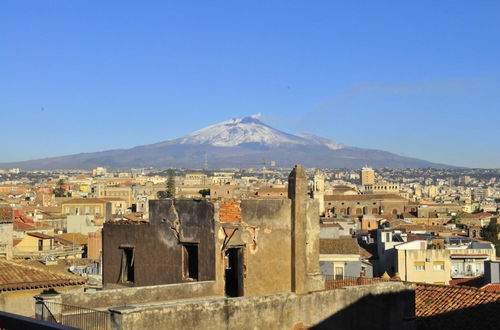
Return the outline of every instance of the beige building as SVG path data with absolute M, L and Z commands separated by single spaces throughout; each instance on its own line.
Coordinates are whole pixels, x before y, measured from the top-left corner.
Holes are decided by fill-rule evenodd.
M 214 175 L 210 178 L 212 186 L 213 185 L 224 185 L 229 184 L 231 185 L 236 184 L 236 180 L 234 178 L 234 173 L 230 172 L 214 172 Z
M 209 181 L 207 175 L 200 172 L 193 172 L 195 173 L 190 173 L 186 174 L 184 178 L 183 185 L 190 186 L 203 185 L 207 185 Z
M 396 258 L 395 271 L 399 273 L 400 278 L 405 281 L 414 282 L 421 282 L 435 284 L 449 284 L 450 280 L 460 278 L 469 278 L 479 276 L 484 274 L 484 261 L 496 259 L 495 249 L 491 247 L 487 248 L 487 244 L 472 243 L 467 247 L 462 247 L 464 248 L 440 245 L 442 246 L 430 245 L 426 240 L 416 240 L 395 246 L 396 252 Z
M 30 232 L 25 235 L 20 241 L 16 242 L 17 243 L 14 248 L 14 254 L 17 254 L 17 252 L 46 252 L 54 249 L 54 237 L 52 236 L 37 232 Z
M 379 182 L 381 183 L 373 184 L 369 184 L 363 185 L 363 193 L 367 194 L 371 193 L 376 194 L 384 193 L 384 194 L 388 193 L 392 193 L 396 194 L 400 192 L 400 188 L 399 184 L 386 182 Z
M 361 169 L 361 184 L 364 185 L 371 185 L 375 184 L 375 171 L 371 168 L 366 167 Z
M 97 198 L 120 198 L 126 201 L 128 206 L 132 205 L 132 188 L 129 186 L 107 186 L 99 185 L 96 190 L 94 196 Z
M 373 215 L 388 215 L 386 214 L 397 215 L 402 214 L 408 207 L 408 200 L 396 194 L 365 194 L 361 195 L 328 195 L 324 197 L 325 203 L 325 214 L 350 216 Z
M 61 204 L 61 213 L 67 216 L 72 215 L 92 215 L 96 218 L 103 218 L 107 220 L 111 219 L 112 213 L 112 203 L 108 201 L 102 199 L 96 198 L 78 198 L 65 201 Z

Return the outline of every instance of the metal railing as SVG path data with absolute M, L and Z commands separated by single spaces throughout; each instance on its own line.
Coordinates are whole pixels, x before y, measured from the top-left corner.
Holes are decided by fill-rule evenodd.
M 76 247 L 74 248 L 63 248 L 55 249 L 37 250 L 35 249 L 26 251 L 17 249 L 12 249 L 13 257 L 16 258 L 37 258 L 41 257 L 45 255 L 62 256 L 70 256 L 74 255 L 83 254 L 84 250 L 80 247 Z
M 325 290 L 330 290 L 339 289 L 348 286 L 352 286 L 365 285 L 381 283 L 385 282 L 394 281 L 390 279 L 376 278 L 358 277 L 351 277 L 343 276 L 345 277 L 334 279 L 329 279 L 325 280 Z
M 86 330 L 107 330 L 111 329 L 111 314 L 107 311 L 102 311 L 47 301 L 37 301 L 38 307 L 37 318 L 46 321 Z

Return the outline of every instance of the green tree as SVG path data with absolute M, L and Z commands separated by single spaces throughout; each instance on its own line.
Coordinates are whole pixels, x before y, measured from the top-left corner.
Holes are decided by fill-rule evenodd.
M 210 195 L 210 189 L 208 188 L 203 189 L 199 190 L 199 194 L 203 195 L 201 196 L 203 197 L 207 197 L 205 196 Z
M 66 191 L 64 187 L 65 184 L 63 179 L 60 179 L 57 184 L 57 188 L 54 189 L 55 198 L 56 197 L 64 197 L 66 192 Z
M 168 191 L 158 191 L 157 194 L 158 199 L 165 199 L 169 198 L 167 192 Z
M 481 236 L 486 240 L 492 242 L 495 246 L 497 254 L 498 256 L 500 253 L 500 241 L 498 237 L 500 230 L 500 226 L 497 222 L 497 218 L 493 218 L 490 221 L 488 225 L 481 228 Z
M 168 198 L 175 198 L 175 185 L 174 170 L 172 169 L 168 169 L 167 173 L 168 175 L 167 184 L 167 188 L 166 193 L 167 191 Z

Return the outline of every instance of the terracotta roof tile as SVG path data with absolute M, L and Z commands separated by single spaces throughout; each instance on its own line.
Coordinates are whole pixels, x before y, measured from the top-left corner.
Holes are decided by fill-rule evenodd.
M 10 261 L 0 260 L 0 291 L 6 291 L 32 289 L 44 287 L 51 287 L 73 285 L 81 285 L 85 283 L 85 279 L 81 277 L 63 274 L 40 269 L 20 264 Z
M 352 254 L 359 255 L 360 253 L 359 246 L 357 242 L 356 238 L 348 237 L 342 237 L 335 239 L 320 239 L 320 254 Z
M 480 288 L 483 290 L 499 292 L 500 294 L 500 284 L 496 284 L 490 283 Z
M 417 283 L 416 288 L 416 317 L 423 317 L 431 316 L 471 307 L 492 302 L 500 302 L 500 292 L 495 292 L 462 286 L 453 286 L 426 284 Z
M 62 241 L 60 242 L 68 244 L 87 245 L 88 243 L 88 236 L 80 233 L 66 233 L 64 234 L 56 235 L 55 237 L 57 241 Z
M 454 286 L 464 286 L 480 288 L 484 285 L 485 280 L 484 275 L 481 275 L 476 277 L 470 278 L 466 278 L 456 279 L 450 280 L 449 285 Z

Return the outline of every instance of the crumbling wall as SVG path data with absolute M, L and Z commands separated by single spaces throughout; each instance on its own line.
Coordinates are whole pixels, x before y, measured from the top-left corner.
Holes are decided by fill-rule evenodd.
M 274 200 L 264 199 L 251 199 L 247 200 L 242 200 L 242 222 L 249 226 L 245 230 L 251 241 L 247 246 L 247 252 L 246 256 L 247 266 L 245 289 L 245 295 L 256 295 L 281 292 L 289 292 L 291 289 L 291 212 L 291 203 L 289 199 L 278 199 Z
M 218 216 L 217 228 L 218 232 L 217 238 L 217 249 L 220 255 L 218 271 L 218 281 L 224 284 L 224 250 L 233 247 L 239 247 L 243 249 L 244 263 L 243 293 L 245 296 L 290 291 L 291 285 L 291 233 L 290 229 L 291 213 L 291 201 L 287 199 L 247 199 L 243 200 L 219 200 L 216 207 Z
M 195 243 L 198 247 L 198 263 L 199 281 L 215 280 L 215 256 L 214 211 L 213 204 L 205 200 L 184 200 L 151 200 L 149 205 L 150 213 L 150 223 L 121 222 L 117 223 L 109 222 L 104 224 L 103 233 L 103 284 L 107 287 L 118 285 L 140 286 L 179 283 L 188 281 L 183 275 L 183 268 L 182 243 Z M 123 247 L 134 247 L 134 283 L 121 283 Z
M 154 286 L 123 288 L 90 292 L 83 292 L 63 294 L 51 298 L 51 300 L 69 305 L 95 309 L 114 306 L 123 306 L 137 304 L 143 304 L 163 302 L 174 300 L 196 298 L 211 297 L 218 296 L 217 289 L 215 281 L 206 281 L 202 282 L 194 282 Z
M 400 283 L 390 283 L 352 287 L 336 290 L 315 292 L 307 294 L 283 293 L 268 295 L 234 298 L 220 298 L 201 300 L 178 301 L 162 305 L 130 307 L 112 309 L 113 326 L 117 329 L 208 329 L 291 329 L 306 326 L 321 329 L 413 329 L 413 322 L 407 320 L 414 316 L 415 299 L 413 286 Z

